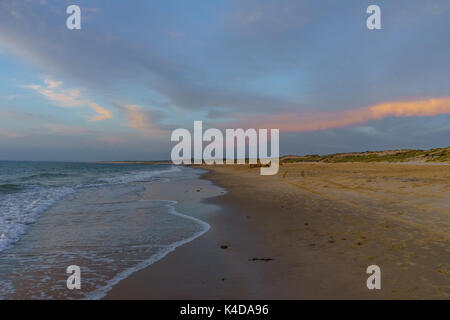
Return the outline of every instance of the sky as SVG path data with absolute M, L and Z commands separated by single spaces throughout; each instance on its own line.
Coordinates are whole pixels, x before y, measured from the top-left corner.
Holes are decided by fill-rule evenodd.
M 280 154 L 324 154 L 340 152 L 409 148 L 429 148 L 450 146 L 450 2 L 446 0 L 346 0 L 195 0 L 135 1 L 115 0 L 0 0 L 0 160 L 43 160 L 80 161 L 169 159 L 173 144 L 170 140 L 171 131 L 179 127 L 193 130 L 193 120 L 202 120 L 206 128 L 280 128 Z M 381 30 L 370 30 L 366 27 L 367 7 L 374 4 L 381 8 Z M 66 7 L 77 4 L 81 9 L 81 30 L 68 30 Z

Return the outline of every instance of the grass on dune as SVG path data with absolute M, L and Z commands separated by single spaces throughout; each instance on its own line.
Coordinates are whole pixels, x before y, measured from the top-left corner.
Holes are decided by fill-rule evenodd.
M 291 156 L 285 156 L 280 159 L 284 163 L 307 162 L 324 162 L 331 163 L 354 162 L 408 162 L 412 161 L 435 162 L 450 162 L 450 147 L 440 148 L 426 150 L 413 150 L 415 149 L 401 150 L 375 151 L 369 151 L 357 153 L 343 153 L 320 156 L 321 155 Z

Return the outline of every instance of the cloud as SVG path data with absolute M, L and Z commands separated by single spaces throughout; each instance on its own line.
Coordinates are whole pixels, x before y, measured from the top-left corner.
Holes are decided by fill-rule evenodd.
M 122 125 L 132 128 L 141 132 L 146 135 L 155 136 L 159 137 L 167 133 L 158 123 L 158 120 L 163 116 L 155 111 L 146 110 L 140 106 L 128 104 L 124 106 L 117 106 L 124 114 L 128 122 Z
M 85 103 L 90 106 L 93 110 L 94 110 L 99 114 L 96 116 L 91 118 L 90 121 L 99 121 L 112 118 L 111 112 L 102 107 L 96 103 L 86 100 L 85 99 Z
M 275 105 L 279 107 L 287 105 L 287 102 L 263 92 L 247 92 L 239 86 L 234 85 L 235 80 L 224 77 L 232 70 L 227 66 L 221 66 L 222 57 L 217 56 L 206 47 L 204 63 L 219 66 L 219 69 L 200 66 L 193 60 L 186 57 L 179 59 L 172 54 L 164 51 L 163 46 L 147 46 L 132 38 L 120 39 L 101 32 L 68 33 L 59 27 L 60 17 L 49 16 L 45 21 L 37 14 L 38 10 L 30 3 L 13 2 L 9 0 L 5 0 L 4 4 L 0 2 L 0 43 L 12 53 L 24 59 L 45 72 L 80 82 L 97 93 L 105 93 L 110 96 L 118 93 L 113 88 L 115 83 L 120 82 L 134 83 L 143 86 L 151 92 L 162 97 L 160 107 L 170 107 L 187 110 L 200 110 L 215 107 L 238 110 L 270 110 Z M 22 18 L 18 19 L 11 16 L 10 7 L 20 11 Z M 245 61 L 236 63 L 236 70 L 245 69 Z M 121 98 L 130 100 L 126 92 L 121 92 Z M 134 5 L 145 6 L 146 1 Z M 1 10 L 2 4 L 6 10 Z M 230 82 L 224 85 L 220 82 Z
M 51 89 L 55 88 L 63 84 L 61 83 L 63 82 L 58 81 L 54 81 L 50 79 L 45 79 L 44 82 L 46 83 L 48 88 Z
M 374 120 L 378 120 L 393 116 L 394 117 L 433 116 L 443 114 L 450 114 L 450 98 L 435 98 L 424 100 L 419 100 L 392 102 L 385 102 L 362 108 L 339 111 L 325 112 L 315 112 L 299 114 L 295 113 L 284 113 L 280 114 L 255 117 L 244 119 L 244 123 L 251 127 L 257 127 L 278 128 L 283 131 L 288 132 L 297 132 L 314 131 L 339 128 L 347 127 L 368 122 Z
M 90 100 L 81 98 L 80 95 L 80 91 L 77 89 L 58 89 L 63 83 L 49 79 L 45 79 L 46 86 L 36 85 L 25 85 L 24 87 L 35 91 L 50 100 L 54 102 L 59 106 L 64 107 L 77 107 L 88 106 L 95 111 L 98 115 L 91 117 L 89 121 L 99 121 L 112 118 L 110 111 L 94 102 Z
M 21 138 L 27 136 L 24 134 L 18 133 L 4 129 L 0 128 L 0 137 L 6 137 L 12 139 Z

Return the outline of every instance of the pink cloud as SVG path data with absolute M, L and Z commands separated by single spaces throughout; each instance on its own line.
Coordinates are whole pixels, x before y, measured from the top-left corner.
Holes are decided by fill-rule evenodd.
M 160 128 L 160 126 L 156 123 L 156 119 L 153 119 L 150 111 L 146 110 L 140 106 L 136 105 L 126 105 L 121 108 L 124 114 L 128 121 L 129 122 L 123 125 L 137 130 L 147 135 L 156 136 L 163 136 L 166 132 Z
M 58 106 L 63 107 L 80 107 L 87 106 L 94 110 L 98 115 L 91 117 L 89 121 L 99 121 L 109 119 L 113 117 L 110 111 L 96 103 L 92 101 L 81 97 L 80 90 L 76 89 L 71 89 L 65 90 L 60 88 L 63 83 L 49 79 L 45 79 L 46 86 L 45 87 L 38 85 L 27 85 L 23 87 L 27 88 L 32 89 L 49 100 L 55 102 Z
M 426 100 L 418 100 L 391 102 L 385 102 L 366 107 L 341 111 L 319 112 L 312 112 L 307 114 L 289 113 L 285 113 L 274 115 L 257 116 L 252 118 L 246 117 L 241 118 L 242 122 L 248 127 L 271 128 L 277 128 L 283 131 L 288 132 L 316 131 L 321 130 L 340 128 L 352 126 L 364 123 L 369 121 L 378 120 L 392 116 L 397 117 L 428 116 L 433 116 L 441 114 L 450 114 L 450 98 L 434 98 Z

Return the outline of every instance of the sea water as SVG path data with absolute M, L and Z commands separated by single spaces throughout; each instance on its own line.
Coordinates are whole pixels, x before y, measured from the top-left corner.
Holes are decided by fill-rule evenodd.
M 184 183 L 198 178 L 203 170 L 167 165 L 158 165 L 32 162 L 0 162 L 0 298 L 62 299 L 71 298 L 97 299 L 103 297 L 112 286 L 129 275 L 155 262 L 177 247 L 201 235 L 209 229 L 209 225 L 201 220 L 176 210 L 176 202 L 168 200 L 145 200 L 145 193 L 148 186 L 164 183 Z M 82 290 L 68 290 L 66 285 L 67 275 L 64 270 L 71 265 L 80 266 L 82 273 Z

